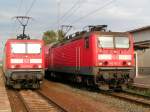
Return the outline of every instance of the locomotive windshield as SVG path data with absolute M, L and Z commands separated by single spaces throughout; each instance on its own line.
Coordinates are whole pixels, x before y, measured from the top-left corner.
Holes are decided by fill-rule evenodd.
M 129 48 L 129 38 L 127 37 L 115 37 L 115 47 L 118 48 Z
M 25 48 L 25 44 L 11 44 L 11 49 L 12 53 L 25 53 L 26 52 Z
M 12 53 L 19 53 L 23 54 L 24 53 L 33 54 L 37 54 L 41 53 L 41 45 L 39 44 L 33 44 L 23 43 L 19 44 L 17 43 L 15 44 L 11 44 L 11 49 Z
M 98 44 L 99 42 L 98 46 L 104 48 L 113 48 L 114 47 L 113 42 L 113 37 L 99 37 L 98 40 Z
M 121 37 L 117 36 L 119 37 L 107 36 L 100 36 L 102 37 L 98 37 L 98 47 L 105 48 L 129 48 L 129 38 L 127 37 Z
M 36 54 L 41 52 L 41 45 L 39 44 L 27 44 L 27 53 Z

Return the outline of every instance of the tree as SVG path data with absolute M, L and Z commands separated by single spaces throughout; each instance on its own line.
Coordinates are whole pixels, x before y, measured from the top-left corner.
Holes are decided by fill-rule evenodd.
M 49 31 L 44 32 L 43 37 L 43 41 L 44 39 L 45 44 L 50 44 L 50 43 L 62 41 L 64 38 L 64 32 L 61 30 L 55 31 L 51 30 L 47 30 Z
M 51 30 L 44 32 L 43 37 L 43 41 L 44 39 L 45 44 L 49 44 L 57 41 L 57 35 L 55 31 Z
M 64 38 L 65 35 L 63 31 L 62 30 L 58 30 L 57 33 L 59 36 L 58 37 L 58 41 L 62 41 L 65 37 Z

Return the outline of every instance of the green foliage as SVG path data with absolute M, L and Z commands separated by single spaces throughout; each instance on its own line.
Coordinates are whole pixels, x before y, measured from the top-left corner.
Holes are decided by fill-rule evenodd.
M 59 36 L 58 37 L 58 41 L 62 41 L 64 39 L 64 35 L 65 35 L 63 31 L 61 30 L 57 31 L 57 32 Z
M 45 44 L 50 44 L 50 43 L 62 41 L 64 38 L 64 32 L 62 30 L 56 31 L 50 30 L 45 32 L 44 31 L 43 37 L 43 41 L 44 39 Z M 58 35 L 59 35 L 59 36 L 58 37 Z
M 56 32 L 55 32 L 52 30 L 44 32 L 43 37 L 43 41 L 44 39 L 45 44 L 49 44 L 50 43 L 58 41 L 57 40 L 56 36 L 57 38 Z

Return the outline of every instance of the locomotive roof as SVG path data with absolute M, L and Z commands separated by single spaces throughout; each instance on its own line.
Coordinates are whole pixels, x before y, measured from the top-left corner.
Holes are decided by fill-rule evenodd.
M 45 47 L 50 47 L 58 43 L 59 42 L 52 42 L 54 43 L 46 44 Z
M 130 34 L 126 32 L 100 32 L 96 31 L 93 33 L 97 34 L 106 35 L 113 35 L 116 36 L 114 35 L 120 36 L 124 36 Z
M 66 39 L 60 42 L 53 45 L 52 47 L 56 47 L 62 45 L 63 45 L 70 42 L 81 39 L 82 38 L 84 38 L 90 36 L 92 34 L 101 35 L 99 34 L 104 35 L 112 35 L 116 36 L 114 35 L 121 36 L 126 36 L 130 33 L 126 32 L 109 32 L 111 31 L 107 32 L 97 31 L 94 31 L 90 32 L 77 32 L 80 33 L 74 36 L 70 39 Z
M 39 44 L 39 42 L 43 44 L 44 43 L 43 40 L 35 39 L 26 40 L 16 39 L 8 39 L 5 44 L 6 45 L 9 43 L 14 42 L 18 43 L 17 42 L 19 43 L 26 42 L 38 42 Z
M 16 42 L 14 41 L 19 42 L 26 42 L 33 41 L 31 42 L 36 41 L 42 41 L 44 40 L 36 39 L 31 39 L 27 40 L 17 39 L 8 39 L 7 42 Z

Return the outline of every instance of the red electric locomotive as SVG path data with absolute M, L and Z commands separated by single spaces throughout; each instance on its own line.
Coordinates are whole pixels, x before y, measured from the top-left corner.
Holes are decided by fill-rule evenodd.
M 30 41 L 29 37 L 28 39 L 8 39 L 5 45 L 4 53 L 3 66 L 3 70 L 5 75 L 6 83 L 7 86 L 10 86 L 18 89 L 22 87 L 31 88 L 39 88 L 44 76 L 44 50 L 43 45 L 44 45 L 42 40 L 38 40 L 32 39 Z
M 50 62 L 49 53 L 50 53 L 49 50 L 49 48 L 53 46 L 55 43 L 51 43 L 51 44 L 44 46 L 44 50 L 45 60 L 45 70 L 47 73 Z
M 51 76 L 57 77 L 63 77 L 66 79 L 70 79 L 74 81 L 86 83 L 88 85 L 96 85 L 101 88 L 110 89 L 122 88 L 124 85 L 128 84 L 133 81 L 134 76 L 132 71 L 134 67 L 134 58 L 133 39 L 132 35 L 128 33 L 106 31 L 106 25 L 99 25 L 97 26 L 89 26 L 89 31 L 85 31 L 76 33 L 75 36 L 70 36 L 70 39 L 67 40 L 59 43 L 50 47 L 49 48 L 49 65 L 48 69 L 51 73 Z

